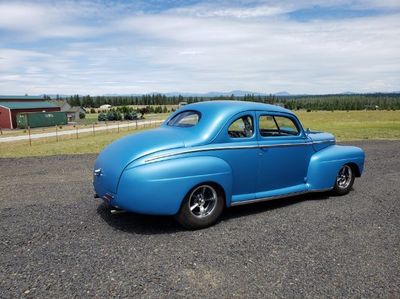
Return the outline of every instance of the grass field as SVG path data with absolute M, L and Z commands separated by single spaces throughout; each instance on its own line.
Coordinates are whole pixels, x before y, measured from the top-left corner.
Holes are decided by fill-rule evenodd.
M 96 132 L 95 137 L 89 133 L 80 135 L 78 140 L 74 135 L 60 136 L 58 143 L 54 137 L 36 140 L 32 140 L 32 145 L 30 146 L 28 140 L 9 143 L 0 143 L 0 157 L 15 157 L 38 156 L 73 154 L 96 153 L 102 150 L 106 145 L 123 136 L 143 131 L 143 129 L 131 131 L 124 128 L 118 132 L 115 130 L 111 132 L 101 131 L 103 132 Z
M 336 111 L 332 112 L 320 111 L 312 112 L 298 111 L 297 114 L 305 128 L 330 132 L 334 134 L 339 141 L 367 139 L 371 140 L 378 139 L 400 139 L 400 111 Z M 0 143 L 0 157 L 12 157 L 35 156 L 67 154 L 97 153 L 111 142 L 125 135 L 134 133 L 139 131 L 123 130 L 119 132 L 108 132 L 96 133 L 96 136 L 86 135 L 88 136 L 80 136 L 79 139 L 74 139 L 73 135 L 69 137 L 64 137 L 58 142 L 53 138 L 32 141 L 32 146 L 26 141 L 11 143 Z M 167 115 L 160 115 L 165 118 Z M 146 117 L 148 120 L 152 117 Z
M 299 111 L 295 113 L 299 118 L 305 128 L 324 131 L 333 133 L 338 141 L 368 139 L 400 139 L 400 111 L 336 111 L 332 112 L 328 111 L 317 111 L 313 112 Z

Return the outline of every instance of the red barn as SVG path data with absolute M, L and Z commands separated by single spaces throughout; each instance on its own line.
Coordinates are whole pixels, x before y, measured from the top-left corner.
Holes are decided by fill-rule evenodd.
M 16 116 L 18 113 L 27 112 L 43 112 L 60 111 L 60 107 L 52 103 L 44 101 L 42 97 L 8 97 L 2 96 L 0 99 L 0 128 L 10 128 L 12 129 L 17 127 Z

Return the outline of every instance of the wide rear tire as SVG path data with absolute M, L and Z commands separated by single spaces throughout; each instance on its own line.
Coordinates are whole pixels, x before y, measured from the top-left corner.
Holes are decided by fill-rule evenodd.
M 224 207 L 224 198 L 223 193 L 219 188 L 212 184 L 206 183 L 207 184 L 202 184 L 195 187 L 188 193 L 176 217 L 176 219 L 180 224 L 186 228 L 194 230 L 195 229 L 200 229 L 208 227 L 214 224 L 220 216 Z

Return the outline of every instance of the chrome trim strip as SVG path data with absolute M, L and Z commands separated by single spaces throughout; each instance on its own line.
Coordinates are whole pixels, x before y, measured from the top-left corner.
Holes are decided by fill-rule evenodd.
M 333 142 L 336 140 L 326 140 L 322 141 L 310 142 L 292 143 L 270 144 L 259 145 L 239 146 L 223 146 L 219 147 L 201 148 L 186 149 L 181 151 L 179 151 L 172 153 L 163 154 L 153 157 L 149 158 L 144 161 L 144 163 L 152 162 L 152 161 L 177 155 L 192 153 L 196 152 L 209 151 L 221 150 L 240 149 L 264 148 L 287 147 L 299 146 L 316 144 L 317 143 L 322 143 Z
M 335 141 L 335 139 L 331 139 L 329 140 L 314 141 L 313 140 L 312 144 L 329 143 L 334 143 Z
M 150 162 L 155 160 L 177 155 L 185 154 L 197 152 L 208 151 L 236 149 L 246 149 L 259 148 L 259 145 L 252 145 L 250 146 L 228 146 L 220 147 L 200 148 L 196 148 L 183 150 L 180 152 L 178 151 L 173 153 L 163 154 L 160 155 L 155 157 L 150 158 L 144 161 L 145 163 Z
M 290 143 L 274 144 L 259 145 L 258 147 L 261 148 L 266 148 L 283 147 L 289 147 L 305 145 L 310 145 L 313 143 L 309 142 L 302 142 L 300 143 Z
M 292 197 L 306 194 L 311 193 L 326 192 L 331 190 L 334 188 L 327 188 L 325 189 L 320 189 L 316 190 L 304 191 L 294 192 L 282 195 L 268 197 L 255 199 L 241 201 L 235 202 L 231 202 L 231 206 L 237 206 L 249 204 L 259 202 L 263 202 L 278 199 Z

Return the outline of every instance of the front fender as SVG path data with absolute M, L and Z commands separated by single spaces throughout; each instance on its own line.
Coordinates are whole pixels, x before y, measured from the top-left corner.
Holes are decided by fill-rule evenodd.
M 147 214 L 174 215 L 179 211 L 182 202 L 188 192 L 196 185 L 206 182 L 213 182 L 219 184 L 224 190 L 226 199 L 230 202 L 232 186 L 232 172 L 230 166 L 223 160 L 219 158 L 208 156 L 196 156 L 166 160 L 144 164 L 137 166 L 125 169 L 121 176 L 116 197 L 112 204 L 130 211 Z
M 358 176 L 362 173 L 364 166 L 365 155 L 364 151 L 360 148 L 352 146 L 347 146 L 333 145 L 317 152 L 311 157 L 307 176 L 307 181 L 310 191 L 315 190 L 322 190 L 331 188 L 334 186 L 336 177 L 341 167 L 345 164 L 354 164 L 358 169 Z

